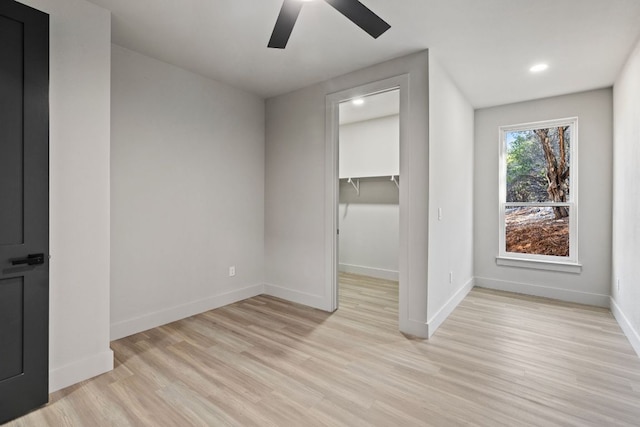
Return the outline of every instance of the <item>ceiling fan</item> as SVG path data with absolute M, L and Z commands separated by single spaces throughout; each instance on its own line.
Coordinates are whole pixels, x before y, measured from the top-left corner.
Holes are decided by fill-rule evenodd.
M 389 29 L 390 25 L 369 9 L 358 0 L 324 0 L 347 18 L 374 38 L 377 38 Z M 267 47 L 273 48 L 284 49 L 286 46 L 298 16 L 302 8 L 303 3 L 312 0 L 284 0 L 272 34 Z

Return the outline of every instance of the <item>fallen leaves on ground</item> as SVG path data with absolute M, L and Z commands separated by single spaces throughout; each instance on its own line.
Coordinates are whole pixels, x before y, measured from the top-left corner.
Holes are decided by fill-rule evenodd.
M 512 209 L 506 213 L 506 252 L 560 256 L 569 256 L 569 218 L 555 219 L 552 208 L 533 207 Z

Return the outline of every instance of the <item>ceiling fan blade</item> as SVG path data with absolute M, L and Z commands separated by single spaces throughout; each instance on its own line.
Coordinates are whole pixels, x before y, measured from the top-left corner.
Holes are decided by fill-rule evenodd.
M 369 9 L 358 0 L 327 0 L 325 1 L 374 38 L 377 38 L 389 29 L 390 25 Z
M 297 0 L 284 0 L 283 4 L 278 17 L 272 34 L 267 47 L 273 48 L 284 49 L 286 46 L 304 2 Z

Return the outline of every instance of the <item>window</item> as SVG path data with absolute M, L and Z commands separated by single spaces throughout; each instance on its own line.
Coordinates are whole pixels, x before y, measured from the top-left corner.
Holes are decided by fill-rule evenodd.
M 500 209 L 499 264 L 559 269 L 558 264 L 578 265 L 577 248 L 577 143 L 578 137 L 577 118 L 557 120 L 500 127 Z

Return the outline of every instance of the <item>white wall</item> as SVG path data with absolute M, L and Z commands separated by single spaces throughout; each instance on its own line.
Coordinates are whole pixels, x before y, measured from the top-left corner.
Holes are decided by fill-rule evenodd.
M 351 177 L 376 177 L 359 180 L 360 196 L 346 178 L 340 181 L 340 198 L 338 218 L 340 232 L 339 239 L 339 270 L 352 273 L 392 280 L 399 280 L 399 191 L 394 182 L 390 181 L 390 175 L 399 176 L 399 115 L 392 115 L 339 125 L 339 174 L 340 178 Z
M 614 88 L 614 160 L 613 229 L 612 302 L 611 306 L 612 310 L 639 356 L 640 354 L 640 282 L 640 209 L 640 44 L 639 43 L 615 83 Z M 617 290 L 617 279 L 621 289 Z
M 326 95 L 403 74 L 409 75 L 409 142 L 403 167 L 410 171 L 406 176 L 401 171 L 410 204 L 401 215 L 401 220 L 412 233 L 407 233 L 408 258 L 406 266 L 400 265 L 400 282 L 406 284 L 409 295 L 406 306 L 399 307 L 408 320 L 406 328 L 419 335 L 426 335 L 428 210 L 428 55 L 426 51 L 380 64 L 287 94 L 267 100 L 266 119 L 265 254 L 266 291 L 271 294 L 327 310 L 332 305 L 326 259 L 328 241 L 325 229 L 326 196 L 325 161 L 325 99 Z
M 473 287 L 473 198 L 474 144 L 474 109 L 433 55 L 431 53 L 429 71 L 429 99 L 430 109 L 429 124 L 430 140 L 429 237 L 429 273 L 428 312 L 429 336 L 433 333 Z M 439 208 L 442 214 L 441 219 L 438 218 Z
M 587 92 L 477 110 L 475 117 L 475 187 L 474 191 L 475 231 L 475 265 L 476 285 L 595 305 L 608 306 L 611 277 L 612 132 L 612 89 L 602 89 Z M 582 270 L 580 274 L 537 270 L 496 265 L 498 250 L 498 126 L 570 117 L 579 117 L 578 163 L 579 167 L 579 211 L 578 252 Z
M 111 262 L 111 338 L 115 339 L 213 308 L 262 293 L 264 248 L 264 101 L 258 97 L 114 45 L 112 61 L 112 73 Z M 228 267 L 235 264 L 237 276 L 228 277 Z
M 338 216 L 339 224 L 339 270 L 342 271 L 397 281 L 399 277 L 399 190 L 389 177 L 360 179 L 360 195 L 358 196 L 354 187 L 345 180 L 340 181 L 340 199 Z
M 369 177 L 399 175 L 399 115 L 393 115 L 363 121 L 340 125 L 339 130 L 339 178 L 360 177 Z
M 52 257 L 50 263 L 50 392 L 113 369 L 113 354 L 109 347 L 109 146 L 110 134 L 110 13 L 82 0 L 21 0 L 21 2 L 50 14 L 50 253 Z

